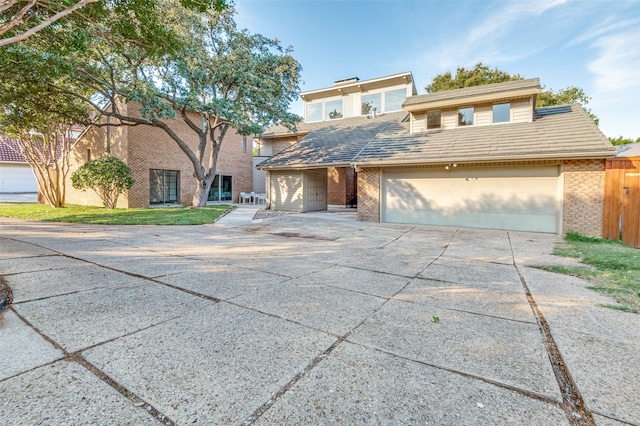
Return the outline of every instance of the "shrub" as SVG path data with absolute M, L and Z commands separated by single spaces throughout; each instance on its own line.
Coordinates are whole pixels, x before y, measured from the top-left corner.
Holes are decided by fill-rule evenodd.
M 109 209 L 115 209 L 119 195 L 126 190 L 130 189 L 134 182 L 130 168 L 122 161 L 112 156 L 107 155 L 88 162 L 73 173 L 71 178 L 72 186 L 76 189 L 85 191 L 88 188 L 93 189 L 102 200 L 105 207 Z

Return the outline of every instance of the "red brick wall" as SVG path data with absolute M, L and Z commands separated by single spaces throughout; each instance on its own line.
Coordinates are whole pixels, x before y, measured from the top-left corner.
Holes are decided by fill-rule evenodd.
M 175 170 L 180 172 L 179 182 L 180 204 L 191 205 L 197 182 L 193 176 L 193 166 L 188 157 L 162 129 L 145 125 L 118 128 L 119 136 L 114 138 L 112 129 L 112 154 L 125 161 L 132 170 L 135 183 L 126 196 L 122 196 L 118 203 L 118 207 L 149 207 L 150 194 L 149 181 L 150 169 Z M 219 152 L 216 170 L 217 174 L 231 175 L 233 179 L 234 201 L 238 200 L 239 192 L 250 192 L 252 188 L 252 176 L 253 172 L 251 138 L 247 138 L 245 151 L 242 137 L 231 128 L 226 134 Z M 85 162 L 87 147 L 92 147 L 92 157 L 96 158 L 105 153 L 104 146 L 106 142 L 106 129 L 93 127 L 77 143 L 72 156 L 75 160 L 72 171 Z M 171 128 L 195 150 L 198 142 L 197 135 L 180 119 L 170 121 Z M 79 204 L 100 205 L 101 203 L 86 192 L 74 194 L 72 198 Z M 136 109 L 136 103 L 128 103 L 126 107 Z M 194 114 L 193 121 L 200 122 L 199 118 Z M 209 150 L 205 151 L 205 158 L 208 158 Z
M 356 204 L 355 183 L 355 173 L 353 167 L 341 167 L 337 168 L 328 168 L 328 195 L 328 204 L 333 205 L 348 206 Z
M 605 166 L 605 160 L 572 160 L 564 162 L 564 194 L 563 217 L 563 233 L 574 231 L 593 236 L 602 236 L 604 215 Z

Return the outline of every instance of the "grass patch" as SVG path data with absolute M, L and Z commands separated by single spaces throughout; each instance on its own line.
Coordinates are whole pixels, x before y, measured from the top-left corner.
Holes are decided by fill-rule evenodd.
M 0 216 L 35 221 L 93 224 L 126 225 L 196 225 L 213 223 L 218 217 L 230 209 L 230 205 L 212 205 L 200 208 L 180 207 L 116 209 L 112 210 L 100 207 L 69 205 L 63 208 L 53 208 L 47 205 L 32 203 L 0 203 Z
M 582 263 L 593 266 L 595 268 L 549 267 L 543 268 L 551 271 L 580 277 L 592 283 L 589 288 L 607 295 L 615 299 L 620 305 L 605 305 L 608 307 L 629 312 L 640 313 L 640 250 L 625 245 L 621 242 L 586 236 L 572 232 L 568 232 L 565 237 L 566 244 L 557 245 L 554 250 L 554 254 L 566 257 L 580 258 Z

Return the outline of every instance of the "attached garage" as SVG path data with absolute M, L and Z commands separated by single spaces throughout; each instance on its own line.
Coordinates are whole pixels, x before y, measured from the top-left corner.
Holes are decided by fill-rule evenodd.
M 0 162 L 0 193 L 33 193 L 37 192 L 37 183 L 31 168 L 28 164 L 19 163 Z
M 451 165 L 448 170 L 444 167 L 436 169 L 390 169 L 382 171 L 381 222 L 431 225 L 551 233 L 559 233 L 561 228 L 562 191 L 559 165 L 545 166 L 499 167 L 455 167 Z
M 269 171 L 267 176 L 268 184 L 268 191 L 267 195 L 269 208 L 276 210 L 283 210 L 303 212 L 325 210 L 327 209 L 327 169 L 313 169 L 311 170 Z

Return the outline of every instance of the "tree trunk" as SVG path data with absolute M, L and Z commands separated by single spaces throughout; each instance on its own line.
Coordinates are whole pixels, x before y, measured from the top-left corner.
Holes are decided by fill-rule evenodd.
M 193 197 L 192 203 L 192 207 L 205 207 L 208 197 L 209 191 L 211 184 L 208 179 L 204 180 L 200 180 L 199 181 L 197 177 L 195 178 L 196 190 Z M 202 184 L 205 183 L 205 185 Z

